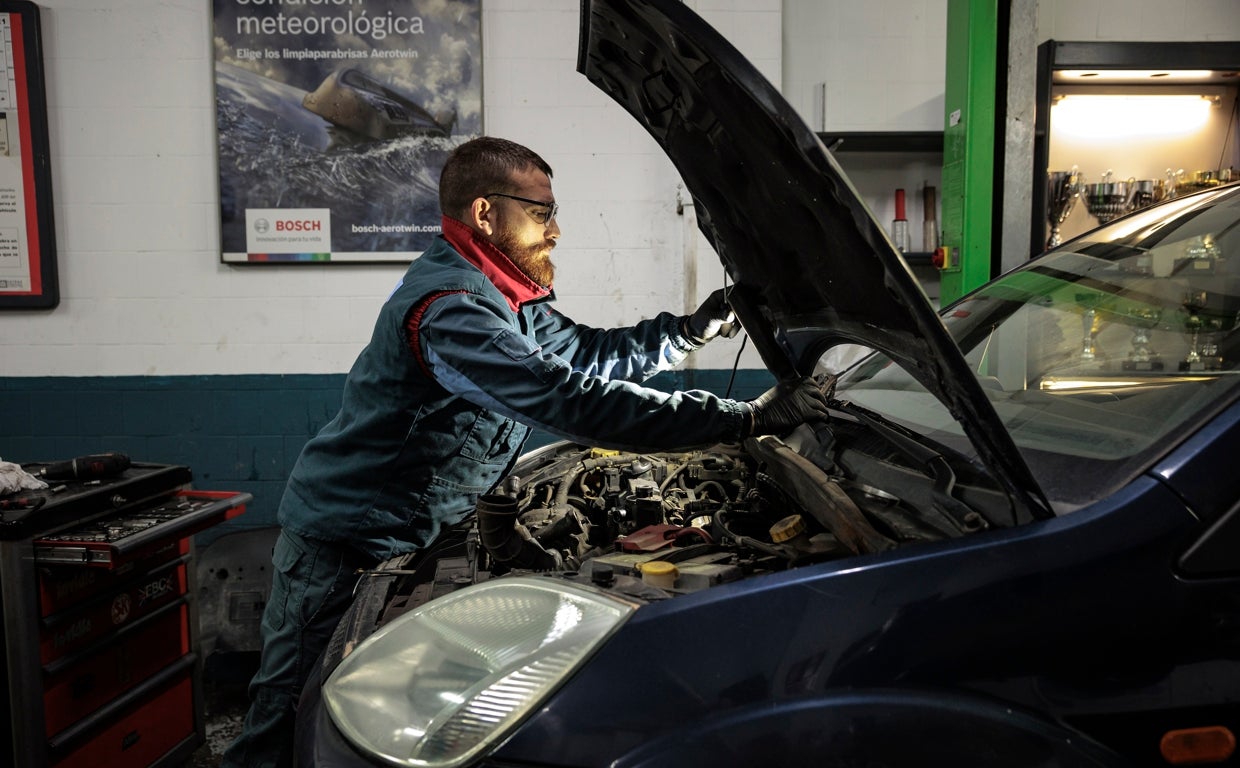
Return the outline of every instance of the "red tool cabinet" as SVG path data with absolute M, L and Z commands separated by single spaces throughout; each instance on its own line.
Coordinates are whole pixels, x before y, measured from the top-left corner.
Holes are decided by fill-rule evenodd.
M 0 679 L 0 727 L 8 731 L 0 742 L 0 764 L 23 768 L 173 767 L 182 765 L 204 740 L 192 534 L 243 513 L 250 494 L 193 490 L 188 467 L 134 462 L 118 476 L 21 494 L 32 503 L 29 508 L 0 511 L 0 630 L 5 656 Z

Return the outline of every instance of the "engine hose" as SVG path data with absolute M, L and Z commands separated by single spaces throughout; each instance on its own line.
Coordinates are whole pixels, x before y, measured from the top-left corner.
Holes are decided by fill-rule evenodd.
M 667 493 L 668 489 L 672 484 L 689 464 L 689 460 L 687 460 L 671 468 L 668 472 L 667 476 L 660 485 L 659 489 L 661 495 Z
M 773 543 L 769 543 L 732 531 L 728 524 L 728 513 L 725 506 L 716 511 L 713 517 L 714 522 L 730 537 L 735 541 L 738 546 L 747 546 L 762 552 L 766 554 L 792 561 L 796 559 L 796 552 L 788 547 Z
M 496 561 L 511 568 L 534 570 L 550 570 L 557 566 L 556 558 L 535 542 L 521 535 L 517 529 L 518 504 L 514 498 L 498 494 L 487 494 L 479 497 L 476 506 L 476 516 L 481 543 Z
M 580 463 L 571 469 L 565 472 L 558 485 L 554 499 L 554 505 L 559 506 L 566 503 L 573 487 L 576 483 L 581 474 L 586 470 Z
M 709 488 L 713 488 L 716 489 L 720 497 L 720 501 L 724 502 L 729 500 L 729 497 L 723 485 L 718 480 L 707 480 L 699 483 L 697 490 L 702 492 Z

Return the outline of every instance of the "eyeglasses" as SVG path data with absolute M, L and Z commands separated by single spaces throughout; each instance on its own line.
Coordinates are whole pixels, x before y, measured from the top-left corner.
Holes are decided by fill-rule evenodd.
M 486 198 L 498 196 L 511 199 L 539 207 L 539 209 L 532 212 L 526 208 L 526 213 L 536 222 L 542 225 L 546 225 L 556 218 L 558 211 L 558 205 L 555 201 L 547 202 L 530 199 L 504 193 L 488 193 L 482 196 Z

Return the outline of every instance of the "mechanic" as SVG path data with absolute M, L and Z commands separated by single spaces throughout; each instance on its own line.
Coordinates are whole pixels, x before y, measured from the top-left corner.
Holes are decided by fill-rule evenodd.
M 560 235 L 549 165 L 533 151 L 507 140 L 484 136 L 459 145 L 444 163 L 439 190 L 443 233 L 414 261 L 380 311 L 373 334 L 346 377 L 339 414 L 305 445 L 292 471 L 277 512 L 281 531 L 273 549 L 273 583 L 262 621 L 263 648 L 259 669 L 249 686 L 251 704 L 240 737 L 226 751 L 222 765 L 243 768 L 290 765 L 297 697 L 348 603 L 361 570 L 430 544 L 442 529 L 462 521 L 510 469 L 532 427 L 578 442 L 631 451 L 676 450 L 788 431 L 809 418 L 826 418 L 826 402 L 810 382 L 782 383 L 751 402 L 725 399 L 704 391 L 662 392 L 637 384 L 681 362 L 693 350 L 732 328 L 734 319 L 722 291 L 715 292 L 690 316 L 662 313 L 628 328 L 598 329 L 576 324 L 552 308 L 554 267 L 549 256 Z

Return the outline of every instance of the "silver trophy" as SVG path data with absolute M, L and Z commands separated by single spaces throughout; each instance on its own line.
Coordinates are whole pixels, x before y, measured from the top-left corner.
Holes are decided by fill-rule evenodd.
M 1108 170 L 1104 175 L 1101 183 L 1088 184 L 1084 186 L 1083 194 L 1087 210 L 1103 225 L 1130 211 L 1136 188 L 1135 180 L 1111 182 L 1112 171 Z
M 1061 244 L 1060 227 L 1070 213 L 1081 190 L 1080 177 L 1076 165 L 1069 171 L 1048 171 L 1047 190 L 1047 217 L 1051 228 L 1047 247 L 1052 248 Z
M 1135 211 L 1165 200 L 1168 196 L 1167 184 L 1163 180 L 1155 179 L 1146 179 L 1132 182 L 1130 210 Z
M 1171 168 L 1167 168 L 1165 174 L 1165 195 L 1167 199 L 1174 199 L 1180 191 L 1178 185 L 1182 180 L 1184 172 L 1183 169 L 1172 170 Z
M 1129 309 L 1126 316 L 1129 322 L 1133 327 L 1131 343 L 1132 348 L 1127 357 L 1122 363 L 1122 369 L 1128 371 L 1162 371 L 1164 367 L 1161 357 L 1152 347 L 1151 330 L 1157 325 L 1162 313 L 1160 309 L 1145 306 Z

